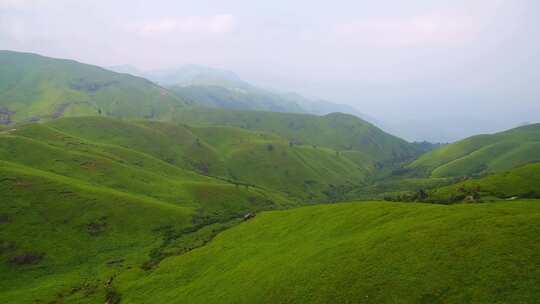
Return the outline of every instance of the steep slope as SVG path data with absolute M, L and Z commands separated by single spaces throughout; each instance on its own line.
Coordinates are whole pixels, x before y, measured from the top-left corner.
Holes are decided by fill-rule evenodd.
M 264 131 L 278 134 L 293 143 L 299 143 L 309 145 L 327 147 L 339 151 L 344 151 L 359 161 L 401 161 L 414 157 L 418 152 L 417 147 L 402 140 L 386 133 L 372 125 L 354 116 L 345 114 L 335 113 L 324 116 L 319 116 L 302 114 L 238 111 L 216 109 L 190 108 L 176 113 L 175 120 L 179 122 L 195 125 L 220 125 L 233 126 L 247 129 Z
M 208 245 L 182 256 L 168 259 L 151 275 L 136 282 L 120 283 L 119 289 L 128 302 L 143 303 L 156 298 L 169 303 L 367 303 L 528 303 L 535 302 L 540 294 L 538 283 L 540 256 L 540 204 L 536 201 L 451 206 L 393 203 L 365 203 L 326 205 L 260 214 L 255 219 L 222 233 Z
M 425 154 L 408 166 L 409 169 L 416 171 L 425 173 L 434 177 L 464 176 L 479 175 L 491 172 L 502 172 L 528 163 L 540 161 L 540 124 L 534 124 L 491 135 L 481 135 L 472 137 L 443 147 Z
M 84 64 L 69 60 L 54 59 L 33 54 L 8 51 L 0 51 L 0 124 L 44 120 L 67 116 L 94 115 L 102 115 L 126 118 L 166 118 L 178 108 L 184 106 L 185 102 L 165 89 L 147 80 L 129 75 L 116 73 L 94 66 Z

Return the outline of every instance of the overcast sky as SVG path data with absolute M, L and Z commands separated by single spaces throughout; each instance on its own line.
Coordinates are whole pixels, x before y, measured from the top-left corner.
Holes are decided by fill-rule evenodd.
M 429 121 L 434 128 L 454 128 L 477 123 L 480 132 L 512 127 L 523 122 L 540 121 L 540 0 L 412 0 L 347 1 L 281 0 L 266 1 L 230 0 L 213 1 L 133 0 L 0 0 L 0 49 L 6 49 L 35 52 L 50 56 L 68 58 L 104 66 L 131 64 L 143 69 L 163 69 L 190 63 L 225 68 L 256 84 L 283 90 L 293 90 L 311 97 L 319 97 L 356 106 L 361 111 L 383 121 L 398 125 L 408 121 Z

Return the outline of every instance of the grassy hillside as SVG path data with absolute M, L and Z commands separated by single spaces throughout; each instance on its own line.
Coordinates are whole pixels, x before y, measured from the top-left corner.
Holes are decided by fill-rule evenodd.
M 119 290 L 128 302 L 147 302 L 158 297 L 164 302 L 175 303 L 325 303 L 533 303 L 540 294 L 538 283 L 540 256 L 540 204 L 536 201 L 451 206 L 395 203 L 365 203 L 326 205 L 260 214 L 255 219 L 222 233 L 206 246 L 184 255 L 166 260 L 155 272 L 138 281 L 119 284 Z
M 494 197 L 499 198 L 510 198 L 514 197 L 531 198 L 540 198 L 540 164 L 536 163 L 518 167 L 506 172 L 492 174 L 482 178 L 470 179 L 450 186 L 438 188 L 430 192 L 428 200 L 447 202 L 461 201 L 468 196 L 475 196 L 479 199 Z
M 41 300 L 46 302 L 103 303 L 105 298 L 116 296 L 115 286 L 106 282 L 120 273 L 142 274 L 152 270 L 167 256 L 182 254 L 204 244 L 220 231 L 236 223 L 248 212 L 281 208 L 297 205 L 277 191 L 250 184 L 235 183 L 207 176 L 191 169 L 191 163 L 184 162 L 192 146 L 197 146 L 195 137 L 186 144 L 192 135 L 188 129 L 160 123 L 129 123 L 107 118 L 92 117 L 59 119 L 49 123 L 18 126 L 0 134 L 0 224 L 2 228 L 0 232 L 0 303 L 25 303 Z M 211 150 L 207 144 L 201 144 L 200 151 Z M 164 133 L 167 127 L 171 127 L 175 136 Z
M 70 296 L 75 302 L 85 303 L 87 298 L 104 302 L 107 292 L 114 292 L 114 287 L 104 288 L 104 282 L 110 277 L 129 268 L 141 270 L 141 265 L 150 259 L 149 253 L 163 242 L 158 230 L 165 226 L 176 231 L 192 226 L 191 219 L 195 213 L 194 209 L 164 203 L 156 200 L 92 185 L 73 179 L 15 164 L 0 161 L 0 188 L 2 195 L 0 207 L 0 273 L 0 302 L 5 303 L 29 303 L 39 300 L 48 302 Z
M 241 188 L 253 186 L 252 190 L 279 193 L 305 202 L 318 201 L 330 201 L 339 199 L 345 191 L 363 184 L 373 169 L 368 161 L 358 164 L 344 154 L 327 148 L 298 145 L 289 145 L 288 141 L 277 135 L 263 132 L 255 132 L 233 127 L 191 127 L 151 121 L 129 122 L 100 117 L 61 118 L 48 123 L 20 126 L 17 130 L 5 133 L 0 143 L 0 158 L 10 161 L 122 190 L 151 196 L 157 199 L 182 204 L 193 200 L 193 189 L 209 183 Z M 29 150 L 35 151 L 30 154 L 22 152 Z
M 528 163 L 540 161 L 540 124 L 534 124 L 491 135 L 481 135 L 472 137 L 440 148 L 424 155 L 410 165 L 409 169 L 426 173 L 434 177 L 467 176 L 479 175 L 492 172 L 502 172 Z
M 176 113 L 175 120 L 179 122 L 194 125 L 220 125 L 233 126 L 251 130 L 271 132 L 279 135 L 293 143 L 298 143 L 307 145 L 327 147 L 339 151 L 356 152 L 353 159 L 364 161 L 368 160 L 375 161 L 397 161 L 410 158 L 418 153 L 416 147 L 398 138 L 388 134 L 368 123 L 354 116 L 337 113 L 321 116 L 301 114 L 240 111 L 196 108 L 190 108 Z
M 175 96 L 165 89 L 147 80 L 129 75 L 116 73 L 94 66 L 84 64 L 69 60 L 54 59 L 33 54 L 4 51 L 0 51 L 0 124 L 4 124 L 51 119 L 66 116 L 99 115 L 129 118 L 166 118 L 178 108 L 185 105 L 184 101 Z

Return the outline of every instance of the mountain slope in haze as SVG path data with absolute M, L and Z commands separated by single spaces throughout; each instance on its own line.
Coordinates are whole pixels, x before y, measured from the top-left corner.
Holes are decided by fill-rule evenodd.
M 80 63 L 71 60 L 55 59 L 33 54 L 8 51 L 0 51 L 0 123 L 5 124 L 20 122 L 47 120 L 65 116 L 98 115 L 104 115 L 123 118 L 163 118 L 168 116 L 179 108 L 185 106 L 185 102 L 167 90 L 145 79 L 129 75 L 112 72 L 99 67 Z
M 323 115 L 338 112 L 354 115 L 371 122 L 377 124 L 376 120 L 360 112 L 352 106 L 338 104 L 326 101 L 307 98 L 296 93 L 284 93 L 259 87 L 242 80 L 239 76 L 232 72 L 225 70 L 196 65 L 186 65 L 177 69 L 157 71 L 142 71 L 132 66 L 124 65 L 109 68 L 112 70 L 144 77 L 167 87 L 183 99 L 202 106 L 230 109 L 301 113 Z
M 501 172 L 533 162 L 540 162 L 540 124 L 533 124 L 490 135 L 480 135 L 471 137 L 466 139 L 440 148 L 425 154 L 408 166 L 409 169 L 425 173 L 434 177 L 467 176 L 484 174 L 494 172 Z
M 242 88 L 240 87 L 227 87 L 215 85 L 195 85 L 183 86 L 176 85 L 167 87 L 173 92 L 182 99 L 199 106 L 221 108 L 228 109 L 251 110 L 279 112 L 287 112 L 300 113 L 304 111 L 300 106 L 293 101 L 288 100 L 277 94 L 251 87 Z
M 231 88 L 249 88 L 252 86 L 244 81 L 237 75 L 230 71 L 215 68 L 192 64 L 188 64 L 175 69 L 171 69 L 152 71 L 138 71 L 140 76 L 151 80 L 163 85 L 168 86 L 177 85 L 181 86 L 200 85 L 204 85 L 217 86 Z
M 168 259 L 153 273 L 137 282 L 122 284 L 119 289 L 129 302 L 148 302 L 157 297 L 168 303 L 395 303 L 533 303 L 540 295 L 540 289 L 538 285 L 540 256 L 540 204 L 536 201 L 485 204 L 444 206 L 440 205 L 389 203 L 366 203 L 323 205 L 260 214 L 254 219 L 222 233 L 206 246 L 185 255 Z
M 324 116 L 319 116 L 303 114 L 239 111 L 216 109 L 190 108 L 176 113 L 175 121 L 192 125 L 211 126 L 233 126 L 250 130 L 264 131 L 277 134 L 288 140 L 292 146 L 296 143 L 330 148 L 338 151 L 342 151 L 345 156 L 353 158 L 360 163 L 368 161 L 390 161 L 395 162 L 409 159 L 418 154 L 418 147 L 386 133 L 374 126 L 354 116 L 345 114 L 335 113 Z

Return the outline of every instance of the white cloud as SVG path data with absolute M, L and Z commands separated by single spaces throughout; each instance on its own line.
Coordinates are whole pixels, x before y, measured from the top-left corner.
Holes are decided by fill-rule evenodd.
M 221 34 L 230 32 L 234 30 L 236 22 L 234 16 L 226 14 L 218 14 L 220 15 L 206 16 L 188 16 L 173 18 L 165 18 L 146 23 L 139 27 L 138 27 L 137 31 L 142 34 L 148 35 L 159 34 L 182 33 L 213 34 Z

